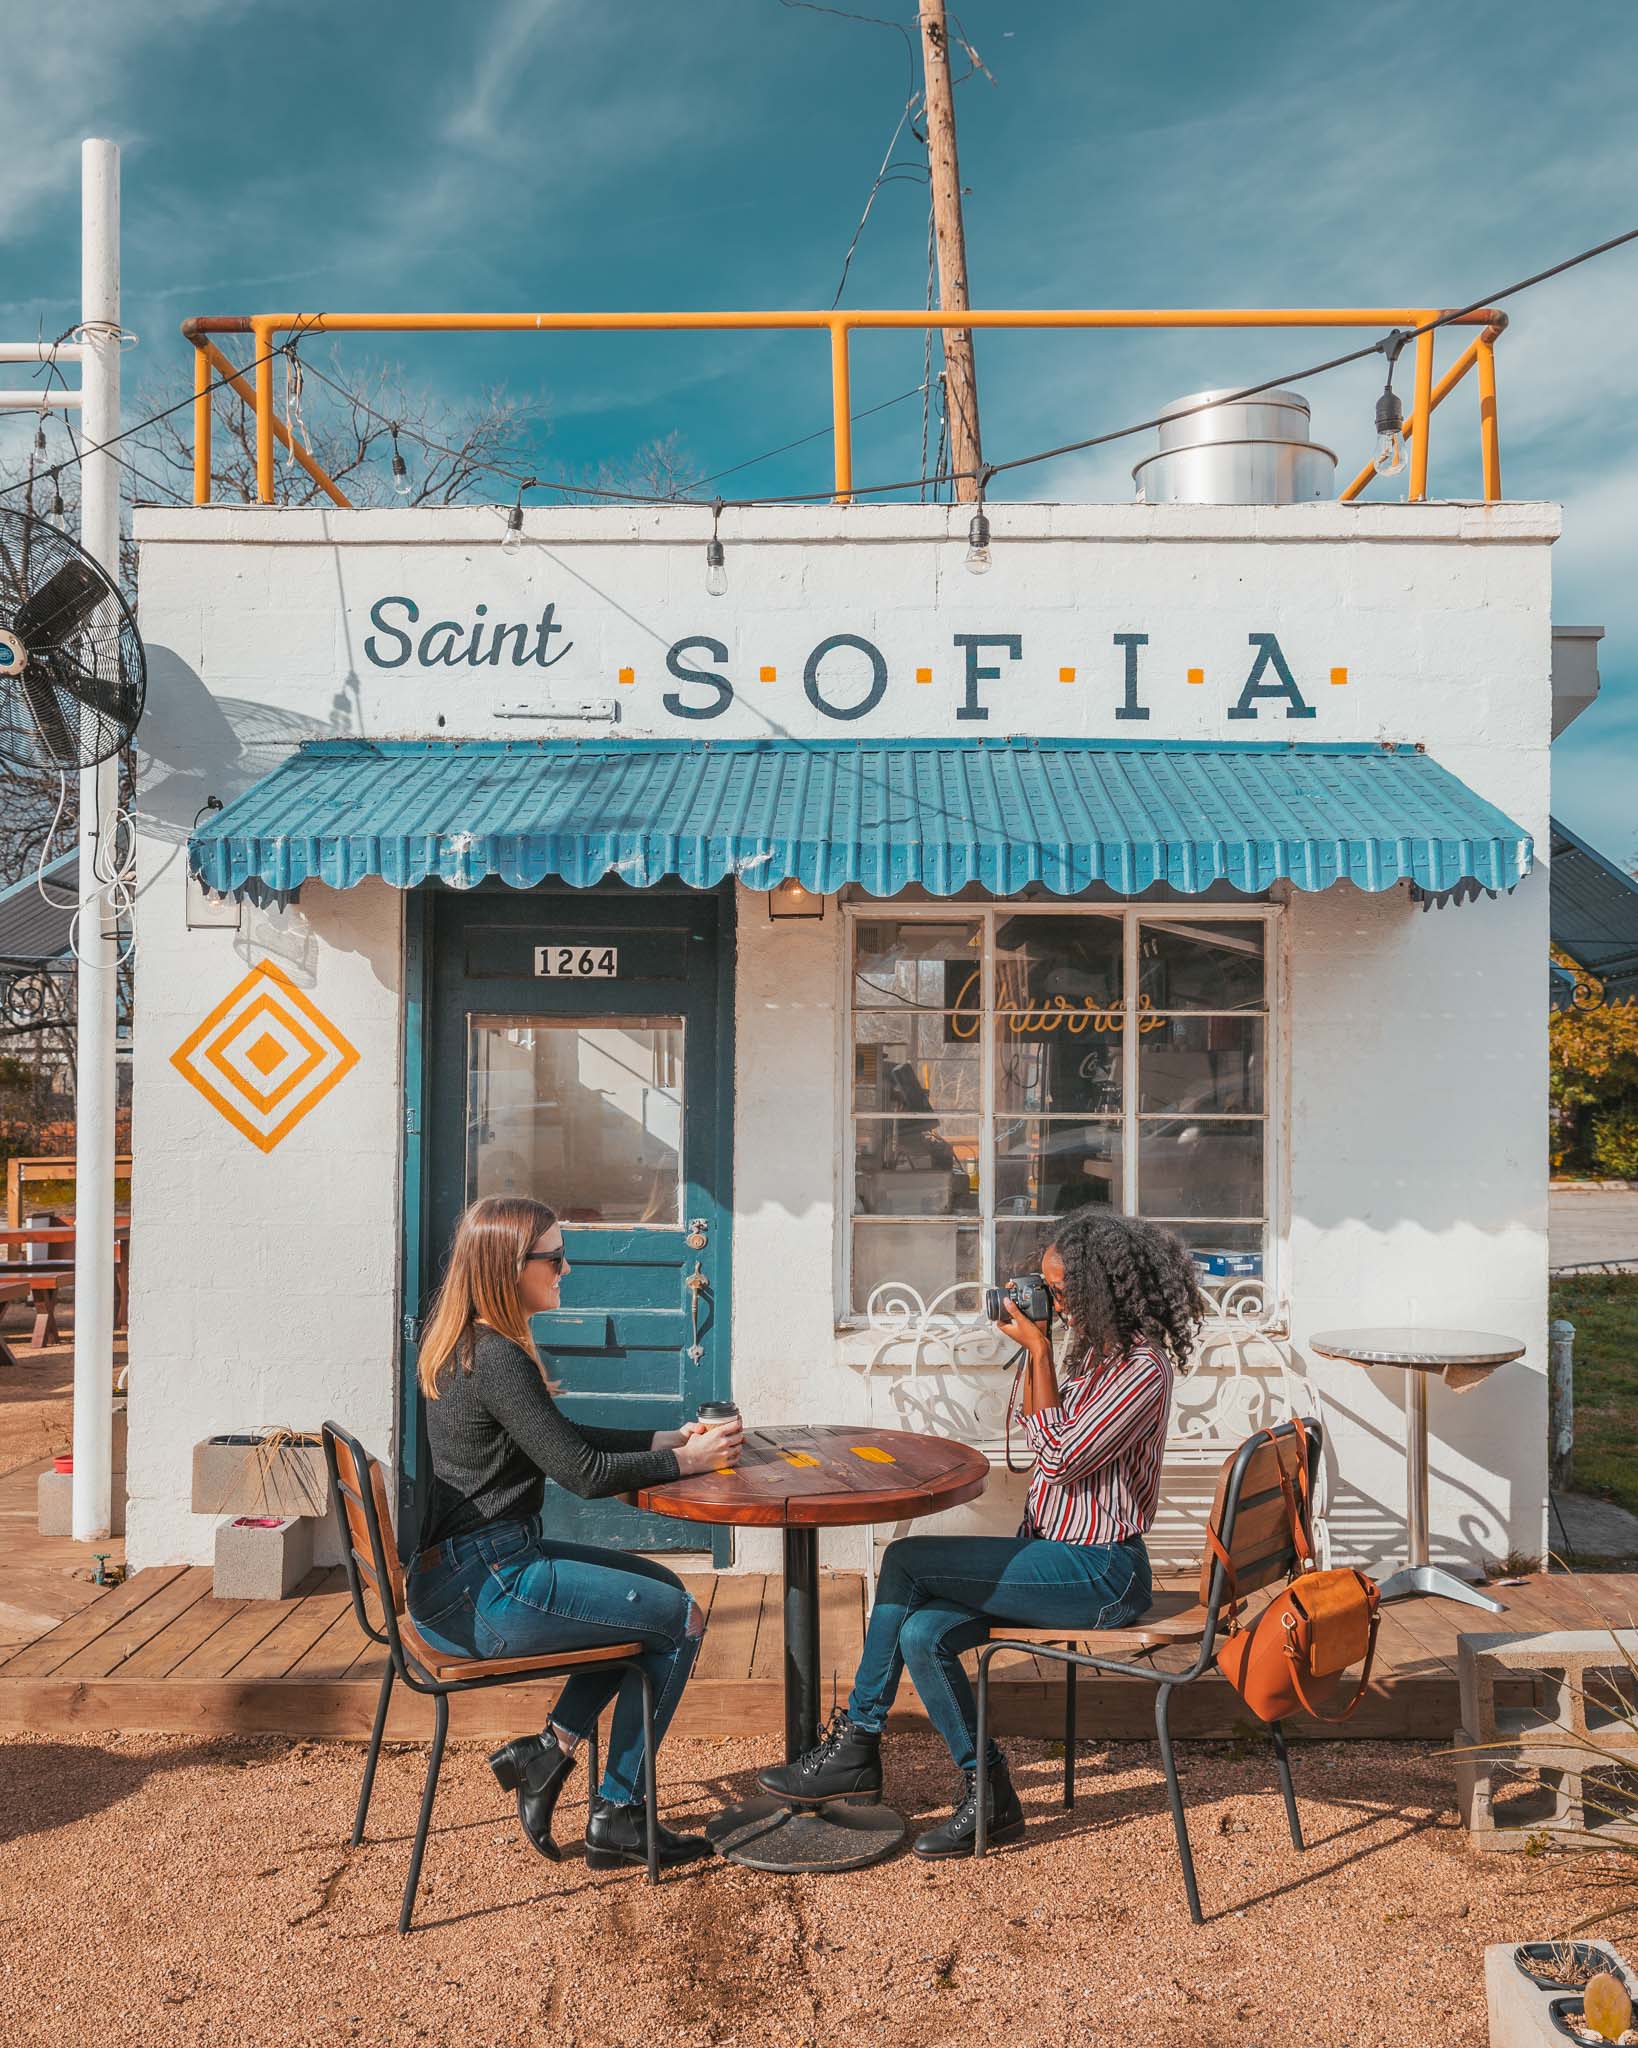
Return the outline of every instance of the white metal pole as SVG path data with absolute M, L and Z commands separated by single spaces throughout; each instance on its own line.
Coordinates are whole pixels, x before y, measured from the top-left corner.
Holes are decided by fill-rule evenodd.
M 117 936 L 107 890 L 117 856 L 118 763 L 112 760 L 80 774 L 76 1092 L 75 1287 L 72 1531 L 78 1541 L 105 1537 L 111 1526 L 114 1199 Z M 82 374 L 81 544 L 114 579 L 119 575 L 120 473 L 115 456 L 97 451 L 118 434 L 120 419 L 120 223 L 119 150 L 112 141 L 89 139 L 82 144 L 82 318 L 86 325 Z

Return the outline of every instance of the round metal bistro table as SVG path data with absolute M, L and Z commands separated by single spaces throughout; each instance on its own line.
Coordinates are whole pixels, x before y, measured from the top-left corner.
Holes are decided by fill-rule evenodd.
M 1369 1366 L 1395 1367 L 1407 1372 L 1407 1561 L 1382 1583 L 1380 1596 L 1386 1600 L 1413 1594 L 1434 1595 L 1500 1614 L 1504 1605 L 1429 1561 L 1428 1518 L 1428 1430 L 1427 1383 L 1429 1375 L 1453 1369 L 1463 1374 L 1485 1373 L 1520 1357 L 1526 1348 L 1523 1342 L 1498 1333 L 1416 1326 L 1391 1326 L 1324 1331 L 1311 1337 L 1310 1348 L 1319 1355 Z
M 793 1760 L 818 1740 L 820 1678 L 817 1540 L 819 1529 L 909 1520 L 975 1499 L 990 1477 L 987 1458 L 965 1444 L 927 1435 L 826 1425 L 747 1429 L 741 1464 L 732 1470 L 702 1474 L 641 1490 L 632 1499 L 643 1510 L 700 1522 L 780 1528 L 784 1541 L 783 1621 L 786 1760 Z M 906 1832 L 902 1817 L 880 1803 L 837 1802 L 802 1809 L 765 1795 L 719 1815 L 706 1829 L 721 1855 L 745 1866 L 781 1872 L 845 1870 L 875 1862 L 895 1850 Z

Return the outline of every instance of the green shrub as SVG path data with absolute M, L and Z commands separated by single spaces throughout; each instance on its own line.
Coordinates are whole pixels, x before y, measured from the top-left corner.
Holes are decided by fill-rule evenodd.
M 1593 1119 L 1591 1125 L 1591 1150 L 1594 1164 L 1601 1177 L 1638 1180 L 1638 1105 L 1621 1105 L 1607 1110 Z

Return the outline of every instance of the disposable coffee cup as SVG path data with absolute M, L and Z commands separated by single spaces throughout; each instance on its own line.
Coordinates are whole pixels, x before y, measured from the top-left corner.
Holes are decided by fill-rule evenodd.
M 696 1418 L 702 1423 L 712 1426 L 718 1426 L 741 1419 L 738 1405 L 730 1401 L 711 1401 L 700 1404 Z

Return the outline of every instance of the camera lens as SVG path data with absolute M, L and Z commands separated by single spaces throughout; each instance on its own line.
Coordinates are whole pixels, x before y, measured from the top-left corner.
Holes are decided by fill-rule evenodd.
M 1000 1320 L 1003 1310 L 1003 1296 L 1001 1288 L 988 1287 L 983 1290 L 983 1311 L 985 1319 L 993 1323 Z

